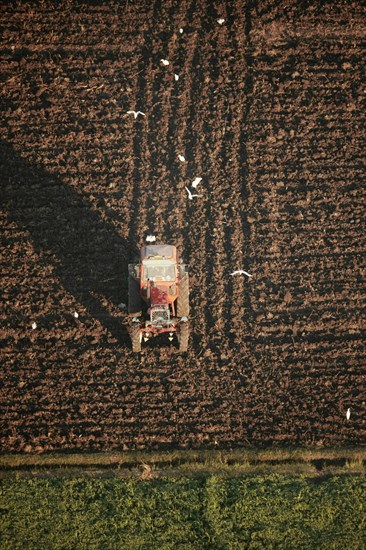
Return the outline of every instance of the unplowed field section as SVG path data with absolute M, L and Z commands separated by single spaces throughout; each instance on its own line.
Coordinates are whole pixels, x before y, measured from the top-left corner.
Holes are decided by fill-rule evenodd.
M 214 2 L 207 0 L 119 2 L 3 3 L 0 9 L 1 45 L 1 190 L 3 249 L 2 372 L 1 377 L 2 449 L 8 451 L 228 446 L 255 444 L 359 444 L 365 441 L 365 261 L 364 189 L 365 119 L 365 12 L 360 2 L 299 2 L 295 0 Z M 140 356 L 132 353 L 126 327 L 127 316 L 117 305 L 127 302 L 127 267 L 148 231 L 155 231 L 160 241 L 176 245 L 190 267 L 192 320 L 189 352 L 181 356 L 169 345 L 150 344 Z M 196 191 L 202 196 L 189 200 L 185 189 L 196 176 L 203 178 Z M 253 274 L 231 276 L 239 268 Z M 143 111 L 136 119 L 128 110 Z

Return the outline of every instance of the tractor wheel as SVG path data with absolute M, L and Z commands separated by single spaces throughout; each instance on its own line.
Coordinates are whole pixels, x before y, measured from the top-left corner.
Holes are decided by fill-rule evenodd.
M 178 337 L 179 347 L 179 351 L 182 352 L 186 352 L 188 349 L 189 329 L 189 327 L 188 322 L 182 322 L 180 325 L 180 331 Z
M 189 317 L 189 277 L 187 273 L 180 281 L 179 289 L 179 293 L 177 307 L 177 317 L 181 318 L 182 317 Z
M 130 328 L 130 335 L 132 343 L 132 348 L 133 352 L 141 352 L 141 339 L 140 324 L 138 323 L 133 323 L 131 327 Z
M 128 278 L 128 313 L 137 316 L 141 315 L 141 301 L 140 290 L 138 282 L 130 275 Z

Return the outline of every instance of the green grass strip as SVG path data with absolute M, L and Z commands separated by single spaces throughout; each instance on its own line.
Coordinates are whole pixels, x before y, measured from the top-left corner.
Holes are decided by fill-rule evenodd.
M 58 453 L 0 454 L 0 478 L 13 477 L 18 473 L 24 477 L 74 476 L 86 472 L 95 476 L 102 475 L 137 478 L 157 478 L 217 474 L 225 474 L 230 477 L 245 474 L 263 474 L 276 473 L 288 475 L 304 474 L 312 477 L 320 475 L 335 475 L 343 473 L 366 473 L 366 448 L 295 448 L 244 449 L 222 450 L 215 449 L 195 450 L 140 451 L 93 453 Z
M 358 474 L 312 479 L 303 477 L 272 474 L 242 476 L 231 478 L 213 475 L 198 477 L 144 480 L 110 478 L 4 479 L 0 481 L 1 533 L 1 549 L 53 550 L 132 549 L 184 550 L 195 549 L 302 549 L 363 549 L 366 538 L 366 477 Z

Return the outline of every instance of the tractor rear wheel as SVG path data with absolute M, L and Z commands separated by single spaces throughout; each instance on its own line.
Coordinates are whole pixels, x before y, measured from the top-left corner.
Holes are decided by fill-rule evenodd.
M 179 293 L 177 307 L 177 317 L 181 318 L 182 317 L 189 317 L 189 277 L 186 273 L 181 280 L 179 286 Z
M 184 322 L 180 323 L 180 329 L 178 337 L 179 347 L 179 351 L 182 352 L 186 352 L 188 349 L 189 329 L 189 327 L 188 322 Z
M 133 323 L 130 328 L 130 335 L 132 343 L 132 348 L 133 352 L 141 352 L 141 339 L 140 324 L 138 323 Z
M 140 288 L 138 283 L 132 276 L 128 276 L 128 313 L 137 316 L 141 315 L 141 303 Z

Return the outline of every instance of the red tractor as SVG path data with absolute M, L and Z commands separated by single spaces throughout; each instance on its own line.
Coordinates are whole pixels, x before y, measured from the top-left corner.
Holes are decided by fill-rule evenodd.
M 189 312 L 189 279 L 186 265 L 178 263 L 176 246 L 162 244 L 160 245 L 146 243 L 141 249 L 140 262 L 129 264 L 128 290 L 129 296 L 128 309 L 131 319 L 129 330 L 132 342 L 132 350 L 140 353 L 142 342 L 167 332 L 170 341 L 172 341 L 175 334 L 178 341 L 179 351 L 184 352 L 188 350 L 189 326 L 188 322 Z

